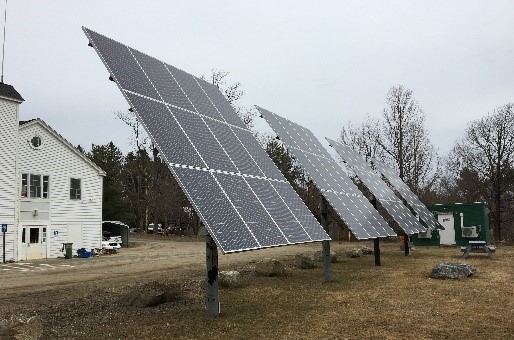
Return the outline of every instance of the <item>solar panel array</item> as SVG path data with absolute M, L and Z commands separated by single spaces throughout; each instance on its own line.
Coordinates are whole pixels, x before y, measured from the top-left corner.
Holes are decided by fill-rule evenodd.
M 417 213 L 423 222 L 425 222 L 429 229 L 444 229 L 442 227 L 434 216 L 419 199 L 401 179 L 391 168 L 382 162 L 376 159 L 372 159 L 372 161 L 375 166 L 389 182 L 399 193 L 402 198 L 406 200 L 408 205 Z
M 238 116 L 216 86 L 138 51 L 83 27 L 86 35 L 154 143 L 198 213 L 211 236 L 224 253 L 306 242 L 329 240 L 329 237 Z
M 339 142 L 326 138 L 327 140 L 344 161 L 356 174 L 362 182 L 371 192 L 389 214 L 398 224 L 400 228 L 408 234 L 413 234 L 426 230 L 418 220 L 396 195 L 394 192 L 370 166 L 362 156 L 351 148 Z
M 358 239 L 366 239 L 380 237 L 397 236 L 387 223 L 362 194 L 352 181 L 343 173 L 342 169 L 327 151 L 310 130 L 288 120 L 258 106 L 258 110 L 303 168 L 347 226 Z

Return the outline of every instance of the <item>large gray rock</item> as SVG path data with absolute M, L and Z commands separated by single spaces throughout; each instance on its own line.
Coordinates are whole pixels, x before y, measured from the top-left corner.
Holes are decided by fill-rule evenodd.
M 43 330 L 42 319 L 38 316 L 35 316 L 24 319 L 8 320 L 0 320 L 0 339 L 10 339 L 15 340 L 19 339 L 28 340 L 35 340 L 40 339 L 43 334 Z
M 366 246 L 363 246 L 361 249 L 361 253 L 364 255 L 372 255 L 374 253 L 373 249 L 370 248 Z
M 430 276 L 436 279 L 457 279 L 469 277 L 473 275 L 477 271 L 472 265 L 460 263 L 437 263 L 434 267 Z
M 315 252 L 314 258 L 319 262 L 323 262 L 323 251 L 319 251 Z M 330 262 L 332 263 L 336 263 L 338 260 L 338 255 L 335 253 L 331 251 L 330 254 Z
M 313 257 L 310 256 L 304 253 L 299 254 L 295 255 L 295 264 L 298 268 L 305 269 L 310 269 L 315 267 Z
M 255 268 L 255 272 L 260 275 L 267 276 L 274 276 L 281 275 L 285 273 L 285 268 L 284 264 L 280 261 L 275 259 L 267 258 L 257 262 Z
M 241 275 L 239 271 L 220 271 L 218 275 L 218 281 L 221 287 L 241 287 L 242 285 L 242 280 Z
M 347 250 L 345 253 L 347 257 L 354 258 L 356 258 L 361 257 L 361 253 L 359 249 L 350 249 L 352 250 Z

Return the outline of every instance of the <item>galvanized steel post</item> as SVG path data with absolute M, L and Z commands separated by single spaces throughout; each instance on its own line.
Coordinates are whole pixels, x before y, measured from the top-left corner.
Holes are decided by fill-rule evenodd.
M 330 241 L 325 239 L 322 243 L 323 250 L 322 253 L 324 273 L 324 281 L 326 282 L 331 281 L 331 264 L 330 245 Z M 323 195 L 320 194 L 320 205 L 321 225 L 327 232 L 328 226 L 327 214 L 328 215 L 327 209 L 327 205 L 326 200 Z
M 381 262 L 380 245 L 380 241 L 378 237 L 374 239 L 374 250 L 375 266 L 381 266 Z M 373 194 L 371 201 L 372 204 L 375 209 L 377 208 L 377 201 L 375 196 Z
M 216 244 L 210 235 L 206 235 L 206 253 L 207 275 L 207 310 L 209 314 L 217 316 L 220 312 L 220 308 L 218 286 L 218 253 Z

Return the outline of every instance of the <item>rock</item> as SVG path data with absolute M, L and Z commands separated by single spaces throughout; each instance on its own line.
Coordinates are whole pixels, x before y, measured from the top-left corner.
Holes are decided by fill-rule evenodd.
M 177 294 L 170 292 L 163 292 L 159 293 L 143 293 L 137 294 L 133 296 L 125 303 L 129 306 L 142 308 L 145 307 L 154 307 L 164 303 L 177 300 Z
M 469 277 L 473 275 L 477 271 L 472 265 L 460 263 L 437 263 L 434 267 L 430 276 L 431 278 L 440 279 L 457 279 Z
M 43 333 L 42 319 L 38 316 L 34 316 L 27 319 L 10 320 L 8 321 L 4 320 L 0 321 L 0 339 L 9 339 L 16 340 L 14 339 L 33 340 L 40 339 Z
M 317 251 L 314 256 L 315 260 L 319 262 L 323 262 L 323 252 L 321 251 Z M 330 262 L 332 263 L 336 263 L 338 259 L 338 255 L 336 253 L 332 252 L 330 252 Z
M 363 246 L 361 249 L 361 253 L 364 255 L 372 255 L 374 253 L 373 249 L 370 248 L 366 246 Z
M 266 258 L 262 260 L 257 262 L 256 265 L 255 270 L 257 274 L 265 276 L 274 276 L 281 275 L 285 273 L 285 267 L 283 263 L 278 260 L 269 258 Z
M 220 286 L 227 287 L 240 287 L 242 286 L 242 282 L 241 275 L 239 271 L 220 271 L 218 275 L 218 281 L 220 285 Z
M 314 268 L 314 262 L 313 257 L 303 253 L 295 255 L 295 264 L 298 268 L 305 269 L 309 269 Z
M 360 253 L 359 249 L 350 249 L 352 250 L 347 250 L 345 253 L 347 257 L 354 258 L 356 258 L 361 257 L 361 253 Z

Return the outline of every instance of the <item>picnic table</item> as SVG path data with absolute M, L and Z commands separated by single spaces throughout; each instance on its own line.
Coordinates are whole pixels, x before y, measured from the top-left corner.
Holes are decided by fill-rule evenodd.
M 495 257 L 495 250 L 496 250 L 494 246 L 488 246 L 485 241 L 469 241 L 469 245 L 465 247 L 461 247 L 461 251 L 463 251 L 464 252 L 462 256 L 463 259 L 467 258 L 471 252 L 486 253 L 490 258 L 494 259 Z

